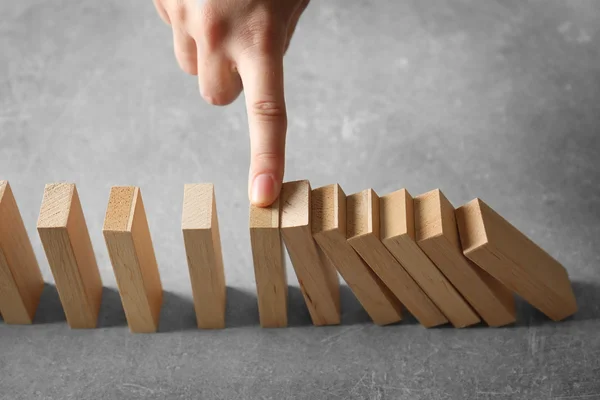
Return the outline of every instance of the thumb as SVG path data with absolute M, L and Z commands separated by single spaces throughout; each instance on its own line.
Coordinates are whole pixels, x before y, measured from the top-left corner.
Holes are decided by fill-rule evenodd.
M 238 61 L 238 70 L 243 83 L 249 124 L 251 148 L 251 161 L 248 187 L 250 202 L 257 206 L 269 206 L 276 200 L 280 192 L 283 179 L 285 163 L 285 147 L 287 124 L 286 106 L 284 96 L 283 71 L 283 55 L 247 53 L 244 57 Z

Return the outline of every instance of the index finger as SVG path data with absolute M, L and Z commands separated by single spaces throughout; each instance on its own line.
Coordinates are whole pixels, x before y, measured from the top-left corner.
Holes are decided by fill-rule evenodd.
M 251 148 L 251 160 L 249 182 L 249 197 L 252 203 L 259 206 L 268 206 L 278 197 L 283 180 L 285 161 L 285 150 L 287 123 L 287 117 L 284 93 L 283 62 L 283 54 L 278 52 L 274 53 L 258 52 L 246 52 L 237 62 L 238 71 L 243 84 L 249 125 Z

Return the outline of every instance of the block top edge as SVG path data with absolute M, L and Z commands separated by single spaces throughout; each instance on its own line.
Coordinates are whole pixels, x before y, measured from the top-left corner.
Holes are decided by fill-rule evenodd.
M 421 241 L 438 237 L 443 235 L 443 216 L 442 207 L 443 195 L 439 189 L 435 189 L 419 195 L 414 198 L 415 237 L 417 241 Z
M 323 232 L 327 232 L 343 228 L 346 225 L 340 221 L 340 214 L 345 213 L 345 204 L 340 204 L 341 198 L 345 200 L 345 195 L 338 184 L 330 184 L 312 190 L 311 197 L 311 228 L 313 234 Z
M 462 247 L 464 253 L 467 254 L 487 244 L 488 240 L 482 207 L 485 204 L 478 198 L 476 198 L 461 206 L 456 209 L 456 215 L 460 239 Z
M 281 215 L 280 224 L 282 229 L 306 226 L 310 226 L 310 208 L 311 188 L 308 180 L 299 180 L 284 183 L 281 190 L 279 203 Z
M 133 209 L 135 205 L 135 199 L 139 193 L 139 188 L 134 186 L 113 186 L 110 191 L 109 200 L 107 208 L 103 227 L 103 231 L 107 231 L 126 232 L 131 230 L 131 220 L 133 217 Z
M 197 184 L 188 184 L 184 185 L 184 194 L 182 216 L 182 230 L 211 229 L 212 225 L 213 210 L 217 207 L 213 204 L 215 200 L 214 185 L 211 183 L 201 183 Z
M 73 196 L 75 189 L 75 184 L 71 183 L 53 183 L 45 185 L 41 208 L 37 224 L 37 228 L 65 228 L 67 227 Z
M 346 210 L 347 214 L 346 219 L 346 235 L 347 239 L 350 239 L 374 233 L 375 227 L 373 218 L 374 210 L 374 200 L 376 195 L 373 189 L 365 189 L 363 191 L 349 195 L 346 199 Z
M 408 191 L 404 188 L 380 197 L 380 220 L 381 238 L 382 240 L 391 239 L 403 236 L 408 235 L 408 221 L 407 196 L 409 196 Z
M 266 207 L 261 207 L 250 204 L 249 209 L 249 228 L 279 228 L 280 223 L 279 216 L 279 203 L 280 199 L 278 197 L 270 206 Z

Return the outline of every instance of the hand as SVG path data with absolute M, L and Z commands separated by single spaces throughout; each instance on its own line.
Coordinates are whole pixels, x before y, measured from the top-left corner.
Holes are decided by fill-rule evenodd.
M 276 199 L 280 191 L 284 173 L 287 118 L 284 94 L 283 57 L 288 47 L 297 23 L 309 0 L 153 0 L 158 12 L 162 19 L 172 27 L 176 59 L 183 70 L 190 74 L 198 76 L 200 91 L 205 100 L 214 105 L 227 105 L 234 101 L 244 89 L 248 117 L 251 146 L 251 160 L 248 189 L 250 201 L 257 206 L 268 206 Z

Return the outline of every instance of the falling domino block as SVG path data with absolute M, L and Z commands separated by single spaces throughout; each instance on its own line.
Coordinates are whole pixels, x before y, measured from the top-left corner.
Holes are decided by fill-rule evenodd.
M 76 188 L 74 184 L 62 183 L 46 185 L 37 227 L 66 317 L 68 323 L 71 328 L 95 328 L 102 297 L 102 283 L 92 245 Z
M 483 270 L 472 263 L 463 255 L 458 233 L 454 208 L 440 190 L 434 190 L 414 198 L 416 239 L 418 244 L 421 248 L 489 326 L 501 326 L 513 323 L 516 318 L 513 294 L 499 282 Z
M 136 187 L 112 187 L 110 193 L 109 201 L 104 222 L 103 233 L 115 275 L 124 310 L 128 323 L 130 331 L 134 333 L 149 333 L 158 331 L 160 311 L 163 297 L 162 286 L 140 190 Z
M 312 232 L 315 239 L 323 251 L 337 269 L 373 321 L 379 325 L 385 325 L 401 321 L 401 304 L 381 280 L 360 257 L 346 240 L 346 196 L 341 187 L 336 184 L 314 189 L 312 193 L 311 203 L 312 209 Z
M 44 285 L 43 279 L 32 247 L 9 183 L 5 181 L 0 181 L 0 312 L 6 324 L 32 324 Z
M 182 228 L 189 272 L 191 280 L 198 329 L 221 329 L 225 327 L 226 287 L 214 188 L 213 184 L 185 184 L 184 189 L 184 194 L 182 218 Z
M 480 199 L 476 199 L 456 209 L 456 214 L 462 247 L 466 256 L 514 292 L 555 321 L 561 320 L 577 312 L 577 304 L 567 272 L 564 267 Z
M 281 218 L 281 232 L 300 285 L 309 312 L 314 325 L 335 325 L 340 323 L 340 308 L 339 279 L 335 268 L 316 243 L 312 235 L 311 226 L 311 189 L 310 184 L 307 180 L 284 183 L 280 194 Z
M 279 198 L 270 207 L 258 207 L 251 204 L 249 221 L 252 252 L 257 291 L 260 326 L 267 328 L 286 327 L 288 322 L 288 288 L 286 272 L 283 255 L 283 248 L 279 229 L 280 225 Z
M 449 322 L 443 314 L 381 242 L 380 235 L 379 197 L 371 188 L 347 197 L 347 239 L 350 244 L 390 289 L 394 294 L 423 326 L 430 327 L 441 325 Z
M 404 267 L 407 271 L 454 326 L 460 328 L 479 323 L 480 318 L 447 279 L 429 259 L 416 243 L 413 204 L 413 198 L 407 190 L 403 189 L 380 197 L 380 221 L 381 239 L 385 246 L 390 252 Z

